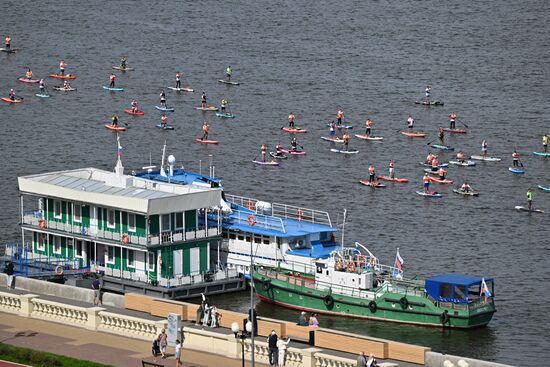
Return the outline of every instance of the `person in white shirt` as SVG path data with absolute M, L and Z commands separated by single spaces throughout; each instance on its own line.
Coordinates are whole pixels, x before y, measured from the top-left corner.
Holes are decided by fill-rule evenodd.
M 176 340 L 175 353 L 176 367 L 180 367 L 181 365 L 181 351 L 182 345 L 180 341 L 181 340 Z
M 287 346 L 290 342 L 290 338 L 286 338 L 286 341 L 284 338 L 280 338 L 277 340 L 278 356 L 278 365 L 279 367 L 283 367 L 285 363 L 285 355 Z

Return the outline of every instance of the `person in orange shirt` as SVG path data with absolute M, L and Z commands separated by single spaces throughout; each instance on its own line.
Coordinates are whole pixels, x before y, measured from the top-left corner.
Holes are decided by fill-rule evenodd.
M 59 75 L 64 76 L 64 73 L 66 65 L 64 61 L 65 60 L 60 60 L 59 65 Z
M 202 140 L 208 140 L 209 124 L 205 121 L 202 126 L 203 134 Z
M 374 165 L 370 164 L 368 169 L 369 177 L 369 182 L 374 182 L 375 180 L 375 169 Z
M 8 50 L 10 50 L 11 46 L 11 38 L 8 34 L 5 38 L 5 48 Z
M 433 152 L 429 152 L 426 158 L 426 163 L 431 164 L 433 160 L 436 157 L 431 153 Z
M 429 173 L 425 173 L 423 179 L 424 193 L 429 193 L 430 178 L 428 174 Z
M 341 126 L 344 118 L 344 114 L 342 110 L 340 108 L 337 112 L 337 122 L 338 126 Z
M 28 80 L 32 79 L 33 73 L 31 69 L 29 67 L 26 73 L 26 77 Z
M 290 128 L 294 128 L 295 126 L 294 121 L 295 123 L 295 115 L 291 112 L 288 116 L 289 126 Z
M 348 150 L 349 142 L 349 135 L 347 131 L 343 134 L 343 138 L 344 142 L 343 141 L 344 146 L 344 150 L 346 151 Z

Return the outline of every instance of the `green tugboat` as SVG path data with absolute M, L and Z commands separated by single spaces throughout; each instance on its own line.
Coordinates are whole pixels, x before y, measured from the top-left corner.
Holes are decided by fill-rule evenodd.
M 257 295 L 263 301 L 291 308 L 327 314 L 430 326 L 461 328 L 473 328 L 487 325 L 496 311 L 493 298 L 493 279 L 459 274 L 442 274 L 427 279 L 423 282 L 418 280 L 404 279 L 401 267 L 402 259 L 398 253 L 396 257 L 396 266 L 380 265 L 378 260 L 368 249 L 357 243 L 355 248 L 346 248 L 333 252 L 329 258 L 316 261 L 314 269 L 306 273 L 273 268 L 256 267 L 253 276 Z M 360 252 L 361 247 L 367 255 Z

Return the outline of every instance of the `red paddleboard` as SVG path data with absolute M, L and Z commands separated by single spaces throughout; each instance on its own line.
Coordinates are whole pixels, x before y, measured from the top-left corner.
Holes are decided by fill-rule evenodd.
M 196 141 L 196 142 L 204 144 L 219 144 L 219 141 L 211 140 L 205 140 L 198 138 L 194 140 Z
M 409 180 L 405 178 L 392 178 L 388 176 L 377 176 L 375 177 L 379 180 L 388 181 L 392 182 L 405 183 L 409 182 Z
M 410 132 L 402 131 L 401 134 L 402 134 L 409 137 L 419 137 L 423 138 L 428 134 L 424 133 L 414 132 Z
M 362 180 L 360 180 L 360 183 L 366 186 L 369 186 L 375 188 L 382 188 L 387 186 L 385 185 L 380 182 L 374 181 L 376 182 L 370 182 L 366 179 Z
M 25 77 L 20 77 L 22 78 L 18 78 L 18 81 L 25 83 L 38 83 L 41 81 L 39 80 L 33 79 L 29 79 Z
M 305 151 L 301 151 L 297 150 L 296 151 L 283 149 L 281 151 L 286 154 L 297 155 L 305 155 L 306 153 Z
M 467 133 L 467 131 L 463 129 L 454 129 L 446 128 L 442 128 L 443 131 L 453 133 L 458 133 L 463 134 Z
M 288 127 L 283 127 L 282 130 L 286 132 L 295 133 L 306 133 L 307 131 L 308 130 L 297 127 L 295 128 Z
M 115 131 L 125 131 L 126 129 L 125 127 L 117 126 L 113 126 L 110 124 L 104 124 L 105 128 Z
M 67 74 L 65 75 L 53 74 L 48 75 L 53 78 L 60 79 L 75 79 L 76 77 L 75 75 Z
M 132 110 L 127 108 L 128 109 L 124 109 L 124 112 L 131 115 L 144 115 L 144 112 L 139 110 L 136 112 L 132 112 Z
M 8 97 L 2 97 L 1 99 L 6 102 L 11 103 L 21 103 L 22 101 L 22 99 L 17 99 L 13 100 Z
M 454 182 L 451 180 L 446 179 L 442 180 L 436 177 L 430 176 L 429 177 L 430 181 L 442 184 L 451 184 Z

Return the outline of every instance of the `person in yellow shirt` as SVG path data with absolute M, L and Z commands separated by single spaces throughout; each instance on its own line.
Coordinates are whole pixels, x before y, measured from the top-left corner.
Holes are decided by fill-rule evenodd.
M 543 150 L 545 154 L 547 152 L 548 140 L 548 135 L 546 134 L 544 134 L 542 138 Z

